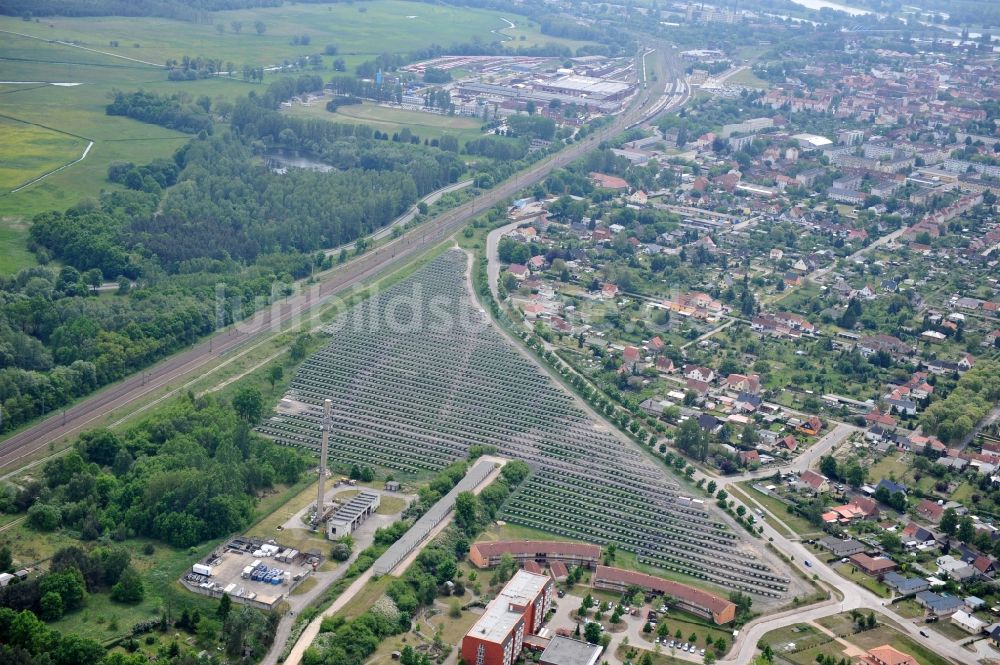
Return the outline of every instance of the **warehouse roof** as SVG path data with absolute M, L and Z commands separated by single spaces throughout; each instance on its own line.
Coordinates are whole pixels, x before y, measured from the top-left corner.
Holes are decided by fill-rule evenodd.
M 600 646 L 562 636 L 554 636 L 539 658 L 539 663 L 546 665 L 595 665 L 598 661 L 602 651 Z
M 340 522 L 351 522 L 364 512 L 372 505 L 379 502 L 380 495 L 374 492 L 362 490 L 361 492 L 353 497 L 346 503 L 338 508 L 330 518 L 331 521 Z
M 623 82 L 576 75 L 569 75 L 550 81 L 543 82 L 543 85 L 572 91 L 601 96 L 605 96 L 619 94 L 629 89 L 629 84 Z
M 557 541 L 510 541 L 478 542 L 471 546 L 485 557 L 493 557 L 508 553 L 514 556 L 523 555 L 533 556 L 540 555 L 547 557 L 565 557 L 599 559 L 602 550 L 599 545 Z

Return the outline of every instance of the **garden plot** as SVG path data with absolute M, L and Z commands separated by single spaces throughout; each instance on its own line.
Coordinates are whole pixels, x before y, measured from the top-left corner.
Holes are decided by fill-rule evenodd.
M 568 394 L 508 343 L 469 299 L 465 282 L 466 256 L 456 249 L 434 260 L 400 283 L 348 310 L 328 327 L 331 343 L 304 363 L 276 413 L 258 429 L 281 443 L 318 449 L 323 399 L 333 400 L 330 460 L 348 464 L 372 464 L 409 473 L 434 470 L 466 455 L 471 444 L 494 445 L 502 455 L 527 461 L 535 473 L 508 502 L 503 517 L 512 522 L 591 542 L 612 543 L 635 553 L 643 562 L 718 585 L 770 597 L 783 597 L 790 582 L 767 567 L 742 540 L 711 516 L 701 502 L 683 497 L 679 487 L 636 448 L 590 418 Z

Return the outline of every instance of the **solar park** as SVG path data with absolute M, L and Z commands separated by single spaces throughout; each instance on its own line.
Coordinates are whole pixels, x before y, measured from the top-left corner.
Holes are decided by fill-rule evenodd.
M 591 418 L 576 401 L 498 332 L 467 294 L 465 253 L 453 249 L 419 269 L 411 276 L 346 311 L 329 326 L 330 344 L 304 362 L 276 413 L 259 427 L 260 432 L 284 444 L 318 450 L 323 399 L 333 400 L 330 460 L 346 464 L 372 464 L 410 474 L 436 470 L 466 455 L 473 444 L 495 446 L 501 456 L 527 461 L 534 473 L 504 505 L 504 520 L 587 542 L 610 544 L 635 553 L 641 562 L 727 588 L 778 599 L 787 591 L 789 580 L 769 568 L 702 504 L 685 497 L 677 483 L 634 445 Z

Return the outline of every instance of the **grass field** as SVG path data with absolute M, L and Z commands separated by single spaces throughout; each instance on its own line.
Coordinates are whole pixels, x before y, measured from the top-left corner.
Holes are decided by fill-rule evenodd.
M 765 81 L 755 76 L 751 70 L 747 69 L 742 71 L 728 79 L 728 82 L 735 85 L 740 85 L 754 88 L 769 89 L 769 84 Z
M 0 190 L 9 190 L 58 167 L 79 158 L 86 143 L 81 139 L 48 129 L 0 117 Z
M 923 665 L 946 665 L 947 661 L 891 626 L 881 623 L 875 629 L 853 633 L 853 621 L 848 612 L 820 619 L 816 622 L 838 635 L 845 635 L 844 641 L 858 648 L 867 650 L 873 647 L 888 644 L 912 656 Z M 821 653 L 839 659 L 844 656 L 846 646 L 833 640 L 825 633 L 814 626 L 806 624 L 797 624 L 767 633 L 761 641 L 771 645 L 775 652 L 788 661 L 801 665 L 810 665 L 816 662 L 816 656 Z
M 548 44 L 554 44 L 567 47 L 574 50 L 587 44 L 586 42 L 542 34 L 538 25 L 522 16 L 512 15 L 505 17 L 515 23 L 515 28 L 505 27 L 499 30 L 500 34 L 513 38 L 504 45 L 511 48 L 541 46 Z
M 169 156 L 189 138 L 183 134 L 126 118 L 107 116 L 104 111 L 111 90 L 147 90 L 160 93 L 182 92 L 192 98 L 233 99 L 254 89 L 254 85 L 225 78 L 170 83 L 161 64 L 170 59 L 205 56 L 236 65 L 271 66 L 323 51 L 327 44 L 335 45 L 349 68 L 382 52 L 408 53 L 435 44 L 446 46 L 459 42 L 490 41 L 510 25 L 499 12 L 389 0 L 374 0 L 359 4 L 286 4 L 281 7 L 212 13 L 210 22 L 187 22 L 156 18 L 106 17 L 95 18 L 51 17 L 31 23 L 9 16 L 0 16 L 0 58 L 4 63 L 3 80 L 35 83 L 0 85 L 0 115 L 38 125 L 33 134 L 14 134 L 5 123 L 0 130 L 0 274 L 8 274 L 35 263 L 25 244 L 30 217 L 42 211 L 66 208 L 116 186 L 106 180 L 107 166 L 114 161 L 141 163 Z M 357 109 L 338 119 L 369 124 L 391 132 L 407 126 L 424 138 L 435 138 L 450 130 L 463 142 L 480 134 L 475 120 Z M 86 159 L 15 194 L 9 192 L 19 183 L 78 157 L 89 139 L 95 142 Z M 542 36 L 535 25 L 517 25 L 512 46 L 561 41 Z M 309 45 L 293 44 L 293 37 L 310 36 Z M 253 24 L 259 20 L 267 26 L 263 35 L 257 34 Z M 79 136 L 78 143 L 61 144 L 68 138 L 58 132 Z M 242 22 L 242 33 L 233 32 L 232 22 Z M 45 83 L 81 83 L 70 88 Z M 333 72 L 328 68 L 319 72 L 326 78 Z M 225 26 L 221 35 L 214 24 Z M 9 158 L 16 154 L 21 164 Z M 268 74 L 265 85 L 275 76 Z
M 762 506 L 779 519 L 797 534 L 804 539 L 820 532 L 818 528 L 799 516 L 788 512 L 786 504 L 771 496 L 763 494 L 752 487 L 752 483 L 740 483 L 739 488 L 755 502 Z
M 445 46 L 477 39 L 487 43 L 496 39 L 492 31 L 507 27 L 500 13 L 392 0 L 375 0 L 358 4 L 285 4 L 280 7 L 214 12 L 208 22 L 187 22 L 158 18 L 103 17 L 97 18 L 57 17 L 47 18 L 38 23 L 26 23 L 16 17 L 3 17 L 0 21 L 1 30 L 76 43 L 86 47 L 159 64 L 171 58 L 205 56 L 241 64 L 270 65 L 323 51 L 326 44 L 335 44 L 340 54 L 374 56 L 387 51 L 399 53 L 417 50 L 434 43 Z M 303 35 L 311 37 L 309 45 L 293 45 L 292 38 Z M 259 20 L 267 27 L 263 35 L 258 35 L 254 26 Z M 235 33 L 231 25 L 235 20 L 242 23 L 241 33 Z M 224 26 L 224 33 L 217 32 L 216 23 Z M 526 34 L 536 36 L 538 31 L 528 30 Z M 119 47 L 111 47 L 111 41 L 118 41 Z
M 686 660 L 671 656 L 668 652 L 657 653 L 649 649 L 644 649 L 635 645 L 619 646 L 615 654 L 617 658 L 623 662 L 629 659 L 630 655 L 635 654 L 630 662 L 638 662 L 643 658 L 645 654 L 649 654 L 653 665 L 686 665 L 693 661 Z
M 461 144 L 481 136 L 481 123 L 475 119 L 461 116 L 449 116 L 383 106 L 366 102 L 362 104 L 342 107 L 334 114 L 325 109 L 325 101 L 308 106 L 296 105 L 285 112 L 292 115 L 338 122 L 369 125 L 381 131 L 392 133 L 408 128 L 422 139 L 439 139 L 442 135 L 449 134 L 455 136 Z
M 850 564 L 841 564 L 834 567 L 838 573 L 844 577 L 866 588 L 882 598 L 887 598 L 891 596 L 891 590 L 884 584 L 860 571 L 855 570 L 854 566 Z

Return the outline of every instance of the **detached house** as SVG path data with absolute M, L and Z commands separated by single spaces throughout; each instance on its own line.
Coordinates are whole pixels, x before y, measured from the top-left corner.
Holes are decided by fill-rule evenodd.
M 799 475 L 799 483 L 816 493 L 824 493 L 828 492 L 830 487 L 828 479 L 824 476 L 811 470 L 806 470 Z
M 935 523 L 939 522 L 944 512 L 944 507 L 941 505 L 929 499 L 923 499 L 918 505 L 915 510 L 916 514 L 930 521 Z
M 751 375 L 731 374 L 726 379 L 725 384 L 728 389 L 741 393 L 747 393 L 753 395 L 757 395 L 760 390 L 760 386 L 759 375 L 755 374 Z
M 685 378 L 706 383 L 711 383 L 715 378 L 715 373 L 712 369 L 694 365 L 685 365 L 683 372 Z
M 822 422 L 818 416 L 812 415 L 806 421 L 799 425 L 796 429 L 799 432 L 811 436 L 818 435 L 822 428 Z

